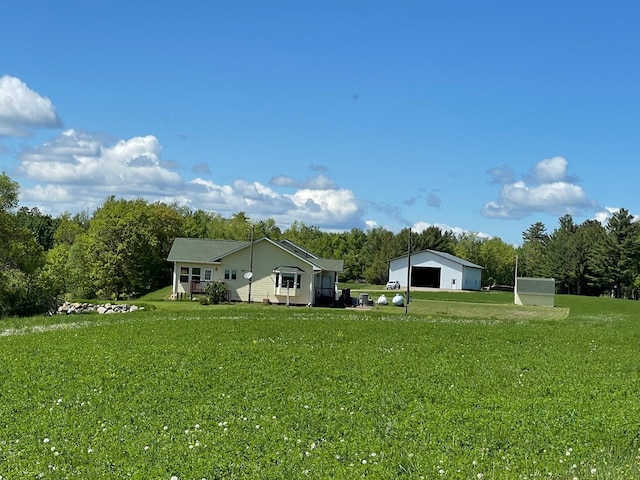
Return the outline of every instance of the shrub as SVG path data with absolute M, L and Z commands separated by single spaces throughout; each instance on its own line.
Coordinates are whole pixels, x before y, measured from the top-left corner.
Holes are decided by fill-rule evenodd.
M 222 301 L 226 300 L 227 296 L 228 290 L 226 286 L 223 282 L 217 281 L 208 284 L 205 289 L 205 293 L 210 302 L 214 304 L 217 304 Z

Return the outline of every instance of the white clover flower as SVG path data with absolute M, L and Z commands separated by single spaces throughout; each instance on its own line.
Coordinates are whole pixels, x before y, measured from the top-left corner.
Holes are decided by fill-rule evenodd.
M 87 450 L 87 454 L 88 452 L 89 454 L 93 453 L 93 449 L 92 448 L 88 448 Z
M 195 429 L 199 429 L 200 427 L 200 425 L 199 424 L 195 424 L 194 427 Z
M 49 443 L 50 439 L 48 438 L 44 438 L 43 443 Z
M 483 480 L 484 478 L 484 474 L 482 473 L 478 473 L 477 475 L 477 479 L 479 480 Z
M 367 464 L 367 460 L 365 459 L 363 459 L 361 463 L 364 465 L 365 464 Z
M 595 475 L 597 471 L 596 468 L 591 468 L 590 473 L 593 475 Z

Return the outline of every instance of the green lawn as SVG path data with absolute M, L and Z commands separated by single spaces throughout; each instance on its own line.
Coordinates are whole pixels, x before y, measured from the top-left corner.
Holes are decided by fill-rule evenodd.
M 0 476 L 2 480 L 29 478 L 256 479 L 336 478 L 573 479 L 640 479 L 640 302 L 558 296 L 556 308 L 516 308 L 511 294 L 416 292 L 406 316 L 402 307 L 382 306 L 368 310 L 301 308 L 254 305 L 201 306 L 198 302 L 165 302 L 162 293 L 142 299 L 146 310 L 134 314 L 0 320 Z

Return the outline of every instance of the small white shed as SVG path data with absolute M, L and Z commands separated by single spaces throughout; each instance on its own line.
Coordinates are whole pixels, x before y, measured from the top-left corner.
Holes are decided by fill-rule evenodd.
M 410 257 L 411 266 L 410 287 L 424 287 L 459 290 L 481 290 L 481 276 L 483 267 L 450 254 L 427 249 L 416 253 L 412 253 Z M 390 260 L 389 265 L 389 281 L 400 281 L 401 286 L 406 287 L 408 262 L 407 255 Z

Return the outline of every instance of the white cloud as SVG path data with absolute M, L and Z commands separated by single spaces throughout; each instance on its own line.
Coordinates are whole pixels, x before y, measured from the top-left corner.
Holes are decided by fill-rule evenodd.
M 280 175 L 273 178 L 268 183 L 273 186 L 285 187 L 302 188 L 317 189 L 321 190 L 328 189 L 336 189 L 337 187 L 334 181 L 328 177 L 322 174 L 313 177 L 309 177 L 303 181 L 300 181 L 285 175 Z
M 594 216 L 594 219 L 601 223 L 604 226 L 606 226 L 609 220 L 617 213 L 621 210 L 619 207 L 607 207 L 605 206 L 603 210 L 596 212 Z M 640 220 L 640 215 L 637 215 L 630 213 L 632 216 L 634 221 L 639 222 Z
M 44 185 L 46 186 L 37 185 L 32 188 L 23 189 L 21 192 L 21 196 L 23 201 L 25 200 L 29 202 L 68 202 L 72 199 L 67 189 L 64 187 L 57 185 Z
M 26 137 L 32 135 L 32 129 L 41 128 L 60 128 L 62 124 L 50 99 L 44 97 L 32 90 L 23 82 L 19 79 L 5 74 L 0 79 L 0 136 Z
M 90 186 L 96 193 L 129 195 L 160 194 L 175 189 L 182 188 L 184 181 L 178 174 L 163 167 L 160 162 L 160 145 L 154 136 L 137 137 L 119 141 L 113 145 L 105 145 L 99 136 L 73 130 L 67 130 L 52 140 L 34 149 L 25 151 L 18 157 L 20 161 L 18 169 L 25 176 L 34 181 L 78 187 L 81 191 Z
M 604 210 L 595 213 L 594 219 L 600 222 L 601 224 L 605 225 L 612 216 L 620 210 L 620 208 L 614 207 L 606 207 L 605 205 Z
M 469 230 L 458 227 L 452 227 L 446 224 L 438 223 L 432 224 L 422 221 L 414 223 L 412 230 L 413 232 L 420 233 L 429 228 L 430 227 L 435 227 L 439 228 L 443 232 L 450 231 L 459 236 L 463 234 L 473 233 L 482 238 L 491 238 L 490 235 L 480 232 L 473 232 Z
M 345 226 L 353 225 L 358 216 L 359 210 L 354 194 L 351 190 L 343 189 L 302 189 L 291 195 L 284 195 L 294 203 L 296 208 L 288 213 L 290 215 L 299 215 L 304 212 L 305 220 L 314 225 L 321 225 L 329 223 Z
M 566 159 L 559 156 L 557 156 L 552 158 L 543 160 L 539 162 L 533 167 L 532 172 L 534 180 L 538 183 L 545 183 L 560 182 L 566 180 L 568 163 Z
M 502 218 L 506 219 L 523 218 L 532 213 L 536 212 L 557 215 L 569 214 L 573 215 L 580 214 L 587 210 L 595 208 L 595 203 L 580 186 L 570 182 L 567 173 L 568 162 L 561 156 L 540 161 L 532 169 L 533 184 L 529 185 L 524 181 L 511 181 L 502 185 L 497 200 L 487 202 L 482 211 L 483 215 L 490 218 Z
M 280 225 L 287 226 L 295 219 L 315 226 L 330 228 L 348 228 L 361 223 L 359 207 L 351 190 L 337 188 L 332 180 L 322 174 L 295 184 L 294 191 L 285 194 L 261 183 L 237 179 L 228 185 L 220 185 L 199 177 L 187 180 L 166 166 L 175 164 L 161 160 L 161 147 L 157 139 L 151 135 L 116 141 L 101 135 L 69 129 L 42 145 L 22 152 L 18 157 L 18 170 L 21 175 L 35 184 L 22 189 L 22 201 L 53 214 L 82 211 L 99 207 L 109 195 L 126 198 L 144 198 L 150 201 L 176 202 L 194 209 L 203 209 L 226 215 L 243 211 L 253 218 L 273 218 Z M 273 182 L 276 186 L 286 185 L 288 191 L 292 185 L 285 177 L 275 177 L 284 180 Z

